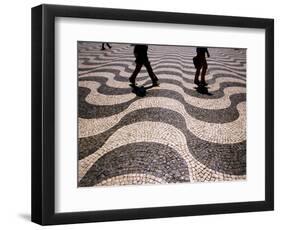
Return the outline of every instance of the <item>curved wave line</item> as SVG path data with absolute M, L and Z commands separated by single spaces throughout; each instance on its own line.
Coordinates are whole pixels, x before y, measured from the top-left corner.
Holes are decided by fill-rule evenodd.
M 126 52 L 113 52 L 95 51 L 95 53 L 91 52 L 87 53 L 88 54 L 79 53 L 79 57 L 93 57 L 97 60 L 103 61 L 104 60 L 108 60 L 108 59 L 117 57 L 117 55 L 121 55 L 124 57 L 134 57 L 133 52 L 133 48 L 129 53 L 129 49 L 125 49 Z M 197 54 L 194 52 L 186 51 L 191 54 L 186 54 L 186 52 L 181 52 L 179 51 L 173 52 L 166 50 L 162 52 L 148 52 L 149 59 L 150 58 L 160 58 L 164 56 L 183 59 L 191 59 Z M 235 63 L 241 65 L 241 61 L 246 61 L 246 59 L 241 57 L 235 56 L 224 58 L 221 54 L 219 55 L 214 54 L 208 59 L 210 60 L 214 60 L 218 62 L 222 62 L 226 64 L 226 63 L 232 65 Z
M 195 71 L 196 70 L 192 69 L 189 71 L 193 74 L 190 74 L 174 68 L 156 67 L 154 70 L 155 74 L 160 71 L 172 72 L 181 76 L 187 79 L 193 80 L 194 78 Z M 128 79 L 131 75 L 134 70 L 134 65 L 132 64 L 125 67 L 123 66 L 118 66 L 110 67 L 111 72 L 112 71 L 120 71 L 119 74 L 120 77 L 124 77 Z M 225 70 L 209 70 L 209 72 L 206 76 L 206 80 L 212 79 L 215 74 L 225 74 L 232 75 L 240 79 L 246 80 L 244 79 L 246 78 L 241 76 L 241 75 L 234 72 L 230 72 Z M 83 72 L 79 72 L 79 78 L 91 76 L 92 73 L 95 73 L 95 71 L 91 70 Z M 108 69 L 101 69 L 103 68 L 99 69 L 99 73 L 102 72 L 106 73 Z M 139 74 L 148 75 L 145 71 Z M 128 69 L 132 71 L 130 72 L 125 71 Z
M 80 55 L 78 59 L 81 64 L 85 64 L 86 63 L 88 65 L 93 64 L 91 65 L 96 65 L 100 63 L 105 62 L 107 63 L 111 61 L 112 62 L 116 60 L 123 61 L 132 61 L 136 58 L 132 54 L 124 55 L 117 57 L 115 57 L 109 60 L 108 59 L 104 60 L 97 59 L 94 55 L 85 57 Z M 184 64 L 188 63 L 193 64 L 193 57 L 186 58 L 178 57 L 174 57 L 170 55 L 164 54 L 163 56 L 157 57 L 150 57 L 150 61 L 153 63 L 161 61 L 168 61 L 179 62 L 180 64 Z M 226 66 L 226 67 L 238 70 L 245 69 L 246 65 L 244 64 L 233 62 L 225 64 L 225 63 L 219 61 L 219 60 L 212 58 L 211 60 L 211 58 L 207 60 L 209 64 L 213 65 L 213 64 Z
M 217 180 L 227 180 L 228 177 L 230 180 L 241 179 L 246 176 L 239 176 L 222 173 L 216 171 L 211 169 L 204 165 L 193 157 L 188 148 L 184 134 L 179 130 L 173 126 L 165 123 L 159 122 L 150 122 L 139 122 L 124 126 L 116 131 L 104 144 L 100 149 L 88 156 L 80 160 L 79 161 L 79 174 L 78 176 L 79 182 L 95 162 L 101 157 L 112 150 L 121 146 L 128 144 L 139 142 L 153 142 L 163 144 L 168 146 L 176 150 L 187 163 L 191 182 L 201 181 L 205 179 L 202 174 L 216 179 Z
M 183 61 L 176 59 L 163 59 L 165 58 L 156 61 L 153 61 L 153 59 L 150 59 L 152 66 L 155 68 L 159 66 L 164 65 L 175 66 L 175 68 L 178 68 L 183 70 L 190 71 L 190 69 L 194 69 L 194 66 L 192 60 L 183 60 Z M 93 69 L 98 69 L 102 67 L 110 67 L 113 63 L 115 67 L 118 64 L 122 65 L 126 65 L 127 64 L 129 69 L 134 63 L 134 59 L 130 60 L 131 59 L 125 59 L 123 60 L 119 58 L 100 64 L 91 63 L 85 62 L 88 64 L 80 63 L 79 64 L 79 70 L 92 68 Z M 209 62 L 209 68 L 211 68 L 215 67 L 224 70 L 228 70 L 234 72 L 238 74 L 244 74 L 246 70 L 246 69 L 239 67 L 240 68 L 235 68 L 224 65 L 222 65 L 217 62 Z M 93 65 L 92 67 L 90 66 Z
M 223 90 L 224 96 L 220 98 L 209 98 L 211 99 L 201 98 L 197 97 L 186 94 L 183 88 L 179 86 L 172 84 L 166 83 L 162 83 L 160 87 L 152 88 L 155 90 L 162 90 L 162 89 L 174 91 L 182 95 L 186 103 L 195 107 L 202 108 L 200 109 L 216 110 L 223 109 L 229 107 L 231 104 L 230 96 L 234 94 L 246 93 L 246 88 L 242 87 L 228 87 Z M 114 105 L 126 102 L 128 102 L 136 97 L 136 95 L 132 93 L 117 95 L 107 95 L 99 93 L 97 89 L 101 84 L 97 82 L 91 81 L 80 81 L 78 86 L 88 88 L 92 91 L 85 98 L 86 102 L 93 105 Z
M 130 173 L 126 174 L 123 174 L 118 176 L 114 176 L 104 180 L 94 186 L 112 186 L 129 185 L 142 184 L 140 185 L 147 184 L 165 184 L 169 183 L 167 182 L 163 179 L 147 173 Z
M 237 105 L 237 109 L 239 113 L 239 117 L 235 120 L 231 122 L 225 123 L 211 123 L 199 120 L 193 117 L 187 113 L 183 104 L 176 100 L 167 98 L 159 97 L 149 97 L 151 98 L 140 99 L 132 103 L 128 108 L 121 112 L 117 114 L 107 117 L 95 119 L 89 119 L 79 118 L 79 138 L 87 137 L 96 135 L 105 131 L 111 128 L 119 122 L 123 116 L 133 111 L 140 109 L 155 107 L 156 108 L 158 107 L 172 110 L 182 115 L 185 119 L 187 129 L 199 138 L 206 141 L 215 143 L 224 144 L 236 143 L 244 141 L 246 137 L 246 102 L 241 102 Z
M 178 54 L 182 54 L 183 56 L 187 56 L 188 54 L 192 55 L 196 55 L 195 49 L 190 47 L 170 47 L 164 46 L 159 47 L 151 45 L 149 47 L 149 52 L 148 50 L 149 55 L 156 54 L 163 55 L 163 53 L 173 54 L 177 55 Z M 225 49 L 223 53 L 215 50 L 212 50 L 212 57 L 217 56 L 221 58 L 221 59 L 225 59 L 227 60 L 231 58 L 234 56 L 245 61 L 244 54 L 238 53 L 232 54 L 234 53 L 229 54 L 228 49 Z M 126 51 L 131 48 L 130 47 L 130 46 L 122 44 L 117 44 L 117 47 L 120 47 L 113 50 L 109 50 L 112 51 L 109 53 L 114 53 L 113 51 L 118 50 L 119 53 Z M 100 47 L 96 46 L 97 50 L 91 49 L 90 48 L 89 52 L 99 52 L 103 54 L 106 52 L 104 51 L 100 51 Z M 80 45 L 80 49 L 84 49 L 82 47 Z
M 245 84 L 245 80 L 229 77 L 218 77 L 217 79 L 216 77 L 214 83 L 208 85 L 208 92 L 212 92 L 216 91 L 220 89 L 220 84 L 226 82 L 236 83 L 240 83 Z M 97 77 L 104 77 L 107 79 L 105 83 L 106 86 L 113 88 L 119 89 L 123 89 L 128 88 L 128 82 L 118 81 L 111 77 L 113 74 L 109 77 L 105 74 L 102 76 L 98 76 L 98 74 L 97 73 Z M 173 80 L 177 81 L 182 84 L 182 88 L 191 89 L 189 90 L 194 90 L 195 85 L 193 83 L 187 82 L 182 78 L 178 76 L 173 76 Z M 158 78 L 162 80 L 163 79 L 171 80 L 171 75 L 167 74 L 157 74 Z M 147 79 L 143 79 L 145 80 L 138 81 L 138 85 L 144 85 L 147 81 Z M 146 75 L 141 73 L 140 77 L 144 77 Z M 88 82 L 93 81 L 98 82 L 93 79 Z M 95 88 L 98 89 L 98 86 Z

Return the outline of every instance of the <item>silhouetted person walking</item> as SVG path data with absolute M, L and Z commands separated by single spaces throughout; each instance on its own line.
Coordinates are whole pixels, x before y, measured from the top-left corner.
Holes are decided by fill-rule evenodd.
M 109 43 L 102 43 L 102 47 L 101 50 L 105 50 L 105 46 L 104 48 L 105 44 L 109 47 L 108 48 L 112 49 L 111 48 L 111 47 Z
M 135 59 L 136 67 L 129 80 L 134 87 L 135 83 L 136 77 L 137 76 L 141 69 L 143 65 L 145 66 L 154 86 L 158 86 L 159 85 L 157 76 L 154 74 L 147 55 L 148 47 L 147 45 L 135 45 L 134 49 L 134 53 L 136 60 Z
M 205 52 L 209 58 L 210 56 L 210 55 L 207 48 L 201 47 L 197 47 L 196 50 L 197 54 L 198 55 L 193 58 L 193 62 L 196 69 L 196 71 L 194 81 L 195 84 L 200 85 L 206 86 L 207 84 L 205 80 L 205 78 L 206 72 L 208 67 L 205 55 Z M 201 76 L 201 81 L 199 81 L 200 70 L 202 69 Z

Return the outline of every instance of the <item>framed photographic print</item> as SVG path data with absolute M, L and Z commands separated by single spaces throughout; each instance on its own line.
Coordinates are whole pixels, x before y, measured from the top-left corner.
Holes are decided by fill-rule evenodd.
M 32 221 L 43 225 L 170 217 L 273 210 L 274 204 L 274 20 L 269 19 L 117 9 L 50 5 L 40 5 L 32 9 Z

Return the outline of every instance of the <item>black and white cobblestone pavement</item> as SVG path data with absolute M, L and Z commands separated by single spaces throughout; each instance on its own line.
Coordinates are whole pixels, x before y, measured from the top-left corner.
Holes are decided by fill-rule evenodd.
M 149 88 L 145 97 L 138 97 L 131 92 L 131 88 L 128 84 L 128 79 L 135 67 L 133 51 L 133 47 L 128 44 L 112 44 L 112 49 L 101 50 L 101 44 L 92 42 L 78 42 L 78 133 L 79 137 L 78 144 L 78 187 L 84 187 L 102 185 L 162 184 L 169 183 L 246 180 L 246 49 L 216 48 L 209 48 L 208 69 L 206 77 L 208 94 L 200 94 L 193 82 L 195 70 L 191 59 L 196 55 L 196 47 L 164 46 L 149 45 L 149 58 L 152 67 L 160 82 L 160 87 Z M 144 67 L 137 77 L 138 85 L 151 86 L 150 79 Z

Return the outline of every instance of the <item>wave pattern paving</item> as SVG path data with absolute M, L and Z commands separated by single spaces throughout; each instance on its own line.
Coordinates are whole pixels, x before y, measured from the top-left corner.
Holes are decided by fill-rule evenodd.
M 148 53 L 151 65 L 160 82 L 160 87 L 149 88 L 145 97 L 139 97 L 132 93 L 127 80 L 135 69 L 133 46 L 126 44 L 113 44 L 111 49 L 101 50 L 101 44 L 92 42 L 78 42 L 78 162 L 78 187 L 117 185 L 148 184 L 182 183 L 187 182 L 230 181 L 246 179 L 246 49 L 218 48 L 209 48 L 210 55 L 206 77 L 208 94 L 203 94 L 197 90 L 193 82 L 195 71 L 192 60 L 196 53 L 195 47 L 165 46 L 150 45 Z M 137 84 L 148 86 L 152 83 L 144 66 L 137 77 Z

